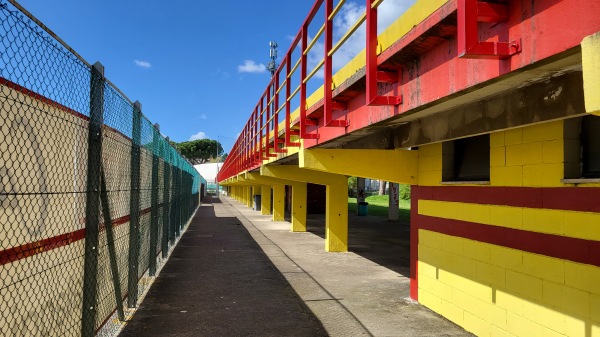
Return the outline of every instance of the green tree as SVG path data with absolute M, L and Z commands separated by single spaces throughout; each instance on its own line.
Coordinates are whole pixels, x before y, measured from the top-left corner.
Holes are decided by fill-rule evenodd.
M 348 177 L 348 196 L 351 197 L 355 197 L 357 185 L 357 177 L 353 177 L 352 176 Z
M 407 184 L 400 184 L 399 187 L 399 198 L 402 200 L 410 200 L 411 198 L 411 186 Z
M 174 144 L 180 153 L 194 164 L 202 164 L 208 162 L 212 159 L 216 158 L 223 154 L 223 150 L 222 146 L 218 141 L 209 139 L 199 139 L 201 140 L 188 141 Z

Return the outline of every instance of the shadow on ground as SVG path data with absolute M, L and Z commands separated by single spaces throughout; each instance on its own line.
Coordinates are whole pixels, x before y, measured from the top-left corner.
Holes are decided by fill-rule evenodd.
M 405 221 L 397 222 L 390 222 L 385 218 L 377 216 L 360 216 L 350 213 L 348 219 L 349 225 L 348 232 L 349 251 L 357 254 L 404 276 L 408 277 L 410 273 L 410 228 L 409 223 Z M 325 237 L 325 214 L 309 214 L 307 221 L 307 231 L 319 236 L 324 239 Z
M 184 235 L 136 314 L 126 326 L 120 336 L 327 336 L 325 330 L 319 321 L 306 306 L 260 248 L 237 218 L 230 214 L 232 210 L 209 196 L 196 214 L 189 228 Z

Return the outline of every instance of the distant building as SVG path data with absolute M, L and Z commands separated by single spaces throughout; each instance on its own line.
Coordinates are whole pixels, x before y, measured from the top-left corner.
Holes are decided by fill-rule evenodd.
M 216 189 L 216 178 L 218 171 L 221 167 L 223 163 L 207 163 L 203 164 L 194 165 L 194 167 L 201 175 L 201 176 L 205 178 L 207 182 L 207 191 L 211 192 Z

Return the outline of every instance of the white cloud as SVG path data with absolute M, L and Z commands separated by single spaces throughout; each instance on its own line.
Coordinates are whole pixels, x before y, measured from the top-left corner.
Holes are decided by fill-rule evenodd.
M 245 60 L 243 64 L 242 65 L 238 65 L 238 72 L 243 73 L 262 73 L 266 72 L 266 67 L 263 63 L 258 64 L 254 61 L 250 60 Z
M 147 61 L 139 60 L 135 59 L 137 60 L 134 60 L 135 65 L 136 65 L 142 68 L 146 68 L 146 69 L 151 67 L 151 63 Z
M 199 118 L 204 120 L 208 119 L 206 114 L 204 113 L 200 115 Z
M 191 136 L 190 137 L 188 141 L 198 140 L 200 139 L 204 139 L 208 138 L 205 132 L 199 131 L 201 132 L 196 133 Z

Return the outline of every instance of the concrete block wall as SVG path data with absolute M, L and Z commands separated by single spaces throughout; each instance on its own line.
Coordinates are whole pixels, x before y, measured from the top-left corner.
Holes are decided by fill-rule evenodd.
M 418 231 L 418 301 L 479 336 L 600 336 L 600 202 L 600 186 L 596 184 L 569 185 L 561 182 L 564 177 L 564 121 L 554 121 L 490 134 L 490 185 L 442 185 L 442 145 L 437 143 L 419 148 L 419 186 L 413 187 L 413 224 Z

